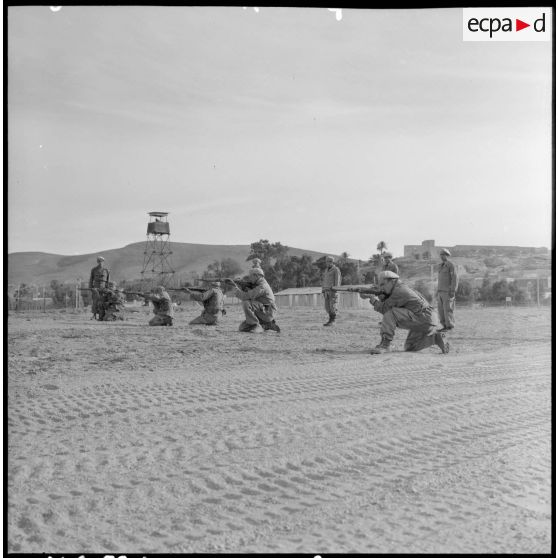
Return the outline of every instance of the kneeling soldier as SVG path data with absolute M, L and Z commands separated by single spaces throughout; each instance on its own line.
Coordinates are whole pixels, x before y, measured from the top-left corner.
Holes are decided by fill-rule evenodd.
M 280 333 L 280 329 L 274 320 L 277 309 L 275 298 L 272 289 L 265 279 L 263 269 L 256 267 L 249 270 L 249 275 L 253 288 L 243 290 L 230 280 L 236 291 L 236 296 L 242 300 L 242 306 L 245 316 L 245 320 L 239 325 L 239 331 L 246 332 L 254 331 L 260 324 L 264 330 L 272 330 Z
M 149 322 L 149 326 L 173 326 L 173 304 L 171 299 L 164 286 L 159 286 L 154 288 L 151 294 L 145 296 L 146 300 L 150 300 L 152 302 L 153 306 L 154 317 Z
M 390 271 L 380 273 L 380 285 L 383 295 L 379 298 L 373 295 L 361 294 L 361 298 L 368 298 L 376 311 L 383 314 L 380 329 L 382 338 L 379 344 L 371 350 L 371 354 L 380 354 L 389 351 L 397 327 L 410 330 L 405 343 L 405 351 L 419 351 L 434 344 L 438 345 L 444 354 L 449 352 L 449 344 L 445 340 L 444 334 L 436 331 L 437 324 L 434 316 L 433 309 L 422 295 L 401 282 L 398 275 Z
M 123 293 L 116 288 L 116 283 L 112 281 L 109 281 L 106 288 L 101 290 L 100 294 L 102 306 L 102 321 L 109 321 L 124 320 L 123 314 L 125 298 Z
M 190 325 L 202 324 L 207 325 L 216 325 L 221 315 L 225 314 L 224 303 L 224 296 L 219 281 L 210 281 L 207 286 L 207 290 L 200 292 L 191 291 L 186 289 L 191 295 L 192 299 L 202 304 L 204 309 L 201 315 L 189 322 Z

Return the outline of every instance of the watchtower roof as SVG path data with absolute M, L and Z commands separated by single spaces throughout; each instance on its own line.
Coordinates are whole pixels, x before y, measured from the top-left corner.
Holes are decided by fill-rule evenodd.
M 168 215 L 168 212 L 161 212 L 153 211 L 155 212 L 151 212 L 147 213 L 151 216 L 158 217 L 163 217 Z

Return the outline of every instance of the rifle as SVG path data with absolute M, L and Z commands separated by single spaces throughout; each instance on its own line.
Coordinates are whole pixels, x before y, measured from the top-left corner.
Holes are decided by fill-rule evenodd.
M 239 278 L 231 279 L 233 278 L 226 278 L 223 280 L 227 283 L 237 287 L 242 291 L 246 291 L 254 287 L 254 285 L 250 280 Z
M 149 293 L 144 293 L 132 291 L 123 291 L 122 290 L 123 294 L 130 295 L 134 295 L 139 296 L 144 298 L 149 297 Z
M 223 282 L 235 286 L 239 287 L 241 290 L 245 291 L 249 289 L 253 288 L 253 284 L 250 280 L 243 278 L 236 278 L 224 277 L 226 278 L 218 277 L 212 277 L 208 278 L 201 278 L 200 281 L 209 282 Z
M 204 292 L 208 289 L 201 287 L 182 287 L 178 288 L 168 288 L 165 290 L 169 291 L 188 292 L 190 291 L 195 292 Z
M 377 296 L 383 293 L 378 285 L 364 285 L 362 286 L 353 287 L 347 286 L 335 286 L 331 289 L 335 291 L 346 292 L 356 292 L 362 294 L 369 294 Z

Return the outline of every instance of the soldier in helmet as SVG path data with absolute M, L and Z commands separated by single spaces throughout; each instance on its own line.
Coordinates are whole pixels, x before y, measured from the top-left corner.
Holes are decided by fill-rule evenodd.
M 101 256 L 97 256 L 97 265 L 91 269 L 90 275 L 89 286 L 92 296 L 92 306 L 91 310 L 94 318 L 102 320 L 103 311 L 100 291 L 106 287 L 109 280 L 110 272 L 104 265 L 105 258 Z
M 445 340 L 444 334 L 436 331 L 436 322 L 433 308 L 421 294 L 401 282 L 398 275 L 390 271 L 380 272 L 380 288 L 384 296 L 379 297 L 367 294 L 359 294 L 364 299 L 369 298 L 375 310 L 384 315 L 380 325 L 381 341 L 375 348 L 371 350 L 371 354 L 381 354 L 389 351 L 397 327 L 410 330 L 405 343 L 405 351 L 419 351 L 434 344 L 438 345 L 444 354 L 449 352 L 449 344 Z
M 275 321 L 275 317 L 277 310 L 275 299 L 272 289 L 265 279 L 263 269 L 254 266 L 249 273 L 249 277 L 252 287 L 243 291 L 234 281 L 229 280 L 235 289 L 235 293 L 238 298 L 242 300 L 242 306 L 245 316 L 245 320 L 239 325 L 239 331 L 246 332 L 251 332 L 257 329 L 259 324 L 265 331 L 269 330 L 280 332 L 280 328 Z
M 151 294 L 145 296 L 145 299 L 151 301 L 153 305 L 153 309 L 154 317 L 149 322 L 149 326 L 172 326 L 174 314 L 172 301 L 164 286 L 160 286 L 153 288 Z
M 192 299 L 203 305 L 203 311 L 201 315 L 189 322 L 190 325 L 202 324 L 205 325 L 216 325 L 220 317 L 226 313 L 224 306 L 224 296 L 221 287 L 220 281 L 211 281 L 207 283 L 207 289 L 203 292 L 197 292 L 186 289 L 191 295 Z
M 123 315 L 125 298 L 123 293 L 116 288 L 116 283 L 113 281 L 108 281 L 105 288 L 100 291 L 103 311 L 101 321 L 108 321 L 125 320 Z
M 438 331 L 445 332 L 453 329 L 455 325 L 454 315 L 455 303 L 455 295 L 458 284 L 458 276 L 455 264 L 448 258 L 452 255 L 448 249 L 442 249 L 440 252 L 440 257 L 442 261 L 439 265 L 438 271 L 437 305 L 439 318 L 442 328 Z
M 325 260 L 326 266 L 322 279 L 322 292 L 324 296 L 324 304 L 326 312 L 328 313 L 329 319 L 323 326 L 330 326 L 334 324 L 337 315 L 338 293 L 331 288 L 333 287 L 341 285 L 341 271 L 334 263 L 334 258 L 330 256 L 326 256 Z

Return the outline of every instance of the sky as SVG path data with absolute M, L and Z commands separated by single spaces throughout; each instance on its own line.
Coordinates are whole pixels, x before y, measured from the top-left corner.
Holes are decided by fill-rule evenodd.
M 464 42 L 462 34 L 462 9 L 384 10 L 343 9 L 341 21 L 326 8 L 282 8 L 123 6 L 66 6 L 54 12 L 49 6 L 8 7 L 8 252 L 35 251 L 67 255 L 93 253 L 145 241 L 149 211 L 168 211 L 172 241 L 207 244 L 248 244 L 263 239 L 294 247 L 367 259 L 383 239 L 396 257 L 403 255 L 403 246 L 435 238 L 437 246 L 458 244 L 552 246 L 552 153 L 551 148 L 552 42 Z

